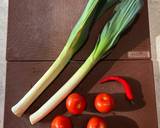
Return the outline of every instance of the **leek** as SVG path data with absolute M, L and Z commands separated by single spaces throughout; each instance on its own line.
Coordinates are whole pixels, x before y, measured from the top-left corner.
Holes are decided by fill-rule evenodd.
M 93 51 L 88 58 L 75 74 L 57 91 L 47 102 L 34 113 L 30 116 L 30 120 L 31 124 L 34 124 L 42 119 L 47 115 L 59 104 L 65 99 L 68 94 L 72 92 L 88 73 L 103 56 L 111 50 L 116 44 L 122 33 L 131 23 L 134 19 L 138 12 L 139 12 L 142 5 L 142 1 L 140 0 L 120 0 L 120 2 L 116 7 L 114 11 L 116 11 L 115 12 L 111 20 L 107 23 L 106 24 L 100 35 L 95 47 Z
M 17 116 L 20 117 L 27 109 L 39 96 L 48 86 L 60 73 L 68 63 L 72 57 L 80 48 L 84 43 L 87 38 L 91 27 L 93 23 L 96 18 L 100 17 L 104 11 L 105 10 L 113 5 L 117 0 L 89 0 L 83 13 L 79 20 L 73 29 L 66 44 L 64 48 L 56 60 L 51 66 L 48 70 L 41 78 L 29 91 L 16 105 L 11 108 L 12 112 Z M 100 10 L 103 8 L 103 11 Z M 101 13 L 100 14 L 100 15 L 97 14 Z

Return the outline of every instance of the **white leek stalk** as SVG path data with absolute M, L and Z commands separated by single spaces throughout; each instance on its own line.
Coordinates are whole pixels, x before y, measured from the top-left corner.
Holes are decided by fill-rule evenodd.
M 64 100 L 69 93 L 71 93 L 71 92 L 81 81 L 87 74 L 90 70 L 91 69 L 92 69 L 96 62 L 92 57 L 92 54 L 87 60 L 83 66 L 82 64 L 82 67 L 73 75 L 71 79 L 69 79 L 67 83 L 58 90 L 55 95 L 50 98 L 41 108 L 32 115 L 30 117 L 31 124 L 35 124 L 37 122 L 42 119 L 50 112 L 60 103 Z M 87 69 L 89 70 L 86 70 Z
M 106 24 L 99 38 L 93 51 L 89 57 L 79 69 L 64 85 L 43 105 L 34 113 L 30 116 L 30 120 L 31 124 L 35 124 L 36 123 L 42 119 L 47 115 L 59 104 L 65 99 L 67 95 L 73 91 L 83 79 L 87 74 L 94 66 L 104 55 L 110 51 L 110 49 L 114 47 L 118 40 L 121 34 L 130 24 L 132 22 L 139 11 L 141 7 L 142 3 L 142 1 L 140 0 L 121 0 L 121 3 L 120 3 L 116 6 L 115 13 L 111 20 Z

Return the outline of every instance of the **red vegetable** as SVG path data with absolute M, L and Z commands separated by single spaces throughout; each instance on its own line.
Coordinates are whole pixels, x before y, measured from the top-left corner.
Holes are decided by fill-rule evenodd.
M 64 116 L 56 116 L 51 123 L 51 128 L 72 128 L 72 124 L 69 118 Z
M 110 81 L 116 81 L 120 83 L 121 83 L 125 90 L 127 99 L 132 102 L 134 99 L 134 97 L 131 89 L 129 83 L 127 83 L 127 81 L 121 77 L 117 76 L 108 76 L 106 77 L 101 80 L 100 79 L 100 83 L 104 83 Z
M 107 128 L 107 126 L 105 122 L 102 118 L 98 117 L 94 117 L 90 118 L 89 122 L 88 120 L 87 128 Z
M 69 95 L 66 101 L 66 107 L 68 111 L 69 112 L 75 115 L 80 114 L 83 112 L 86 106 L 86 101 L 84 97 L 77 93 L 71 93 L 73 94 Z
M 96 110 L 102 113 L 106 113 L 111 111 L 114 107 L 115 104 L 113 99 L 109 94 L 105 93 L 99 93 L 96 97 L 94 103 Z

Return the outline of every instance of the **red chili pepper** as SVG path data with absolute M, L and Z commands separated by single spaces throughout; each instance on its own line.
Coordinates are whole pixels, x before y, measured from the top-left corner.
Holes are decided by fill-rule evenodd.
M 126 96 L 128 100 L 132 102 L 134 99 L 134 97 L 131 89 L 129 84 L 128 84 L 126 80 L 119 76 L 108 76 L 106 77 L 101 80 L 100 79 L 100 83 L 104 83 L 110 81 L 116 81 L 122 84 L 122 86 L 123 86 L 126 93 Z

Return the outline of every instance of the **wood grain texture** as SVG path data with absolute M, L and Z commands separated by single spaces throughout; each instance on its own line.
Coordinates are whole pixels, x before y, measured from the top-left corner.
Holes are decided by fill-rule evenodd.
M 157 128 L 156 107 L 155 101 L 154 82 L 152 74 L 152 63 L 148 60 L 141 60 L 137 61 L 103 61 L 98 64 L 88 75 L 82 82 L 74 91 L 79 92 L 87 98 L 88 103 L 87 108 L 85 113 L 79 116 L 71 116 L 74 125 L 78 128 L 84 128 L 87 121 L 90 117 L 97 114 L 103 117 L 108 123 L 110 128 L 117 128 L 115 127 L 124 128 Z M 4 128 L 10 128 L 16 124 L 16 128 L 30 128 L 32 127 L 28 119 L 29 114 L 33 113 L 35 111 L 66 82 L 79 67 L 83 62 L 81 61 L 77 62 L 75 61 L 70 63 L 66 69 L 63 72 L 39 98 L 28 110 L 22 118 L 18 118 L 12 114 L 10 110 L 11 106 L 15 104 L 31 87 L 39 78 L 45 71 L 49 66 L 52 62 L 9 62 L 7 66 L 7 78 L 5 110 L 5 117 Z M 114 111 L 108 114 L 101 114 L 97 113 L 93 106 L 93 99 L 97 93 L 104 91 L 110 93 L 115 99 L 116 103 L 116 107 Z M 122 87 L 118 84 L 113 82 L 106 84 L 101 85 L 97 82 L 103 77 L 107 75 L 117 75 L 125 77 L 127 81 L 131 84 L 131 87 L 135 96 L 135 104 L 133 107 L 126 99 Z M 52 112 L 45 118 L 34 126 L 36 128 L 40 128 L 49 127 L 50 122 L 55 115 L 65 113 L 66 111 L 64 101 Z

